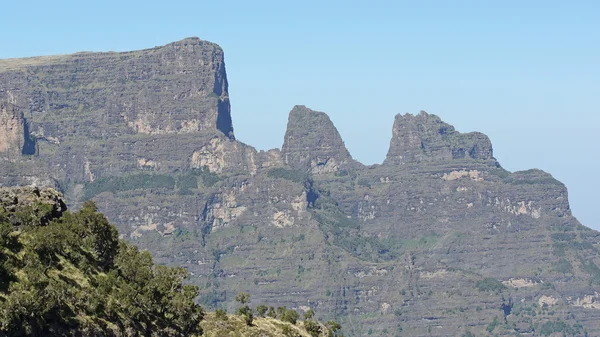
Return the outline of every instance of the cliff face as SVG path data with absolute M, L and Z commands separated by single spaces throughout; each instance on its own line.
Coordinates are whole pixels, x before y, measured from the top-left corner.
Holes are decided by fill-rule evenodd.
M 0 153 L 5 157 L 12 157 L 20 155 L 30 155 L 35 153 L 35 141 L 29 133 L 29 126 L 23 115 L 16 106 L 5 102 L 0 102 Z
M 462 159 L 493 160 L 492 146 L 488 137 L 478 132 L 463 134 L 456 131 L 453 126 L 441 121 L 439 117 L 422 112 L 415 116 L 409 114 L 401 115 L 396 115 L 392 131 L 392 137 L 389 150 L 385 162 L 386 164 L 403 165 L 408 163 L 444 161 L 452 159 Z
M 282 149 L 282 155 L 285 163 L 296 170 L 303 171 L 308 171 L 314 174 L 334 173 L 345 167 L 356 166 L 357 163 L 352 159 L 340 135 L 329 118 L 325 113 L 311 110 L 303 106 L 295 106 L 290 113 L 286 132 Z
M 600 283 L 600 234 L 580 225 L 570 212 L 566 187 L 541 170 L 508 172 L 494 159 L 490 139 L 481 133 L 460 133 L 438 117 L 427 113 L 396 115 L 388 155 L 382 165 L 365 166 L 353 160 L 328 115 L 298 105 L 291 110 L 282 150 L 259 151 L 233 139 L 222 51 L 216 45 L 195 39 L 189 39 L 162 47 L 130 53 L 88 53 L 56 57 L 0 61 L 0 95 L 17 110 L 4 109 L 0 117 L 9 122 L 0 131 L 6 149 L 0 162 L 0 183 L 7 185 L 31 184 L 60 186 L 74 206 L 91 197 L 118 227 L 121 235 L 153 253 L 158 262 L 185 266 L 192 274 L 190 281 L 201 287 L 200 301 L 210 306 L 233 307 L 233 293 L 249 291 L 256 303 L 316 310 L 341 320 L 349 336 L 375 335 L 454 336 L 470 331 L 478 335 L 548 335 L 555 332 L 578 336 L 600 334 L 597 287 Z M 35 156 L 18 154 L 27 131 L 36 142 Z
M 0 143 L 15 149 L 17 136 L 22 138 L 22 127 L 28 127 L 32 140 L 38 143 L 37 149 L 21 142 L 24 153 L 37 154 L 43 161 L 42 167 L 60 181 L 92 181 L 98 176 L 129 171 L 146 162 L 157 163 L 163 158 L 180 163 L 190 161 L 193 150 L 189 144 L 207 142 L 214 137 L 234 139 L 223 51 L 215 44 L 194 37 L 160 47 L 139 51 L 120 53 L 79 53 L 70 55 L 0 60 L 0 101 L 15 108 L 21 115 L 12 119 L 0 133 Z M 12 111 L 2 108 L 3 120 Z M 168 171 L 174 168 L 166 163 L 164 169 Z

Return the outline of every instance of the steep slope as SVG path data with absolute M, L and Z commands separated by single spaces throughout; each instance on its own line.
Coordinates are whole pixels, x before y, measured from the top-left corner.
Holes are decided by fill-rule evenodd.
M 203 333 L 199 324 L 203 317 L 203 309 L 192 301 L 198 292 L 197 287 L 182 284 L 186 274 L 184 268 L 170 268 L 153 265 L 150 255 L 117 238 L 117 231 L 102 214 L 97 213 L 93 203 L 88 203 L 77 213 L 68 213 L 60 193 L 50 189 L 28 188 L 0 189 L 0 335 L 6 336 L 197 336 Z
M 298 105 L 291 110 L 282 150 L 259 151 L 235 140 L 219 120 L 230 120 L 222 53 L 215 45 L 192 38 L 163 47 L 130 53 L 86 54 L 23 60 L 0 61 L 0 92 L 7 102 L 2 116 L 16 127 L 0 129 L 0 139 L 7 139 L 0 181 L 5 184 L 54 184 L 61 187 L 74 206 L 91 197 L 117 226 L 121 236 L 150 251 L 157 262 L 183 266 L 191 273 L 190 281 L 200 286 L 200 301 L 211 307 L 233 308 L 233 298 L 238 291 L 248 291 L 256 301 L 306 310 L 313 308 L 341 321 L 347 335 L 457 336 L 464 334 L 510 336 L 517 334 L 548 336 L 554 333 L 576 336 L 600 335 L 597 287 L 600 283 L 599 233 L 581 226 L 570 212 L 566 187 L 544 171 L 532 170 L 511 173 L 503 169 L 493 156 L 491 141 L 483 133 L 462 133 L 428 112 L 395 116 L 388 155 L 381 165 L 365 166 L 353 160 L 331 120 L 325 114 Z M 136 102 L 152 102 L 152 111 L 124 104 L 115 90 L 122 82 L 143 93 Z M 136 78 L 116 70 L 99 77 L 83 65 L 105 66 L 113 64 L 141 69 Z M 27 132 L 37 145 L 34 156 L 21 152 Z M 59 101 L 76 97 L 83 107 L 70 102 L 60 109 Z M 51 93 L 38 100 L 39 82 L 45 83 L 42 92 Z M 145 86 L 155 94 L 143 95 Z

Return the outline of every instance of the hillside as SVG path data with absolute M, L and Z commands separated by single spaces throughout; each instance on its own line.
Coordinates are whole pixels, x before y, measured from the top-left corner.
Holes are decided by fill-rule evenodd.
M 183 285 L 188 273 L 182 268 L 170 268 L 153 264 L 150 255 L 117 238 L 117 231 L 95 207 L 94 203 L 86 203 L 78 212 L 68 212 L 61 195 L 52 189 L 22 188 L 0 188 L 0 226 L 1 230 L 0 255 L 0 336 L 238 336 L 242 337 L 261 336 L 267 337 L 290 336 L 306 337 L 339 336 L 336 323 L 328 323 L 334 330 L 320 323 L 312 315 L 301 322 L 297 316 L 281 314 L 294 311 L 284 308 L 272 313 L 272 317 L 265 317 L 266 305 L 262 313 L 257 307 L 256 317 L 248 321 L 244 315 L 228 315 L 224 313 L 207 313 L 193 301 L 198 292 L 197 286 Z M 283 320 L 275 319 L 278 314 Z
M 249 292 L 255 302 L 307 311 L 313 309 L 328 319 L 341 321 L 346 336 L 513 336 L 600 335 L 600 250 L 600 233 L 582 226 L 571 213 L 566 187 L 547 173 L 536 169 L 516 172 L 505 171 L 494 156 L 491 139 L 479 132 L 461 133 L 440 118 L 428 113 L 395 115 L 388 153 L 382 164 L 367 166 L 354 160 L 327 114 L 298 105 L 291 109 L 282 148 L 261 152 L 235 139 L 230 114 L 224 58 L 220 47 L 193 37 L 161 47 L 125 53 L 88 53 L 32 60 L 0 61 L 0 184 L 54 186 L 62 191 L 75 209 L 91 198 L 117 228 L 121 237 L 150 252 L 156 262 L 185 268 L 190 274 L 189 282 L 199 287 L 199 301 L 208 308 L 236 311 L 235 295 L 240 291 Z

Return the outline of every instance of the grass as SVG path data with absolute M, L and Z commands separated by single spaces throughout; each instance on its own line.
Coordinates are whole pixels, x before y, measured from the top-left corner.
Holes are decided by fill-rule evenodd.
M 303 329 L 303 323 L 299 321 L 296 325 L 284 322 L 268 317 L 264 318 L 258 317 L 255 318 L 252 326 L 247 326 L 243 318 L 237 315 L 228 315 L 227 321 L 216 317 L 215 313 L 210 312 L 206 314 L 201 326 L 204 330 L 204 336 L 209 337 L 219 337 L 223 336 L 238 337 L 281 337 L 286 336 L 283 332 L 284 326 L 287 326 L 292 332 L 291 336 L 306 337 L 312 337 Z

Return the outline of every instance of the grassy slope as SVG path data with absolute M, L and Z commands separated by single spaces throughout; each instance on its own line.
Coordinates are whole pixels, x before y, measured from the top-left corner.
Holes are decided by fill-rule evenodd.
M 289 326 L 293 334 L 290 336 L 307 337 L 312 337 L 303 329 L 303 323 L 299 321 L 296 325 L 289 323 L 280 321 L 269 317 L 263 318 L 258 317 L 254 319 L 253 326 L 247 326 L 241 316 L 233 315 L 229 315 L 227 320 L 217 318 L 213 312 L 210 312 L 205 314 L 205 318 L 201 325 L 204 331 L 204 336 L 209 337 L 219 337 L 223 336 L 240 337 L 273 337 L 286 336 L 283 331 L 284 326 Z

